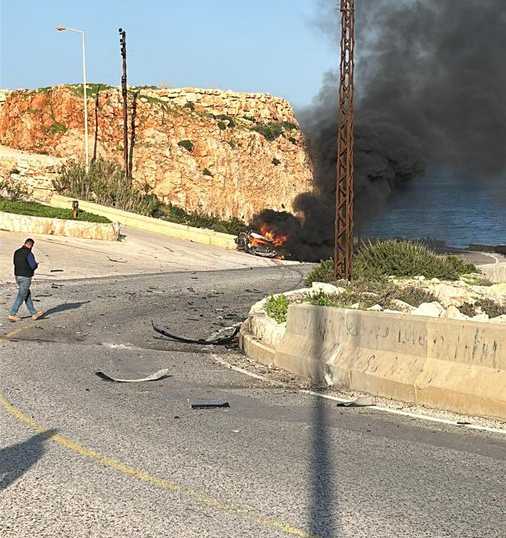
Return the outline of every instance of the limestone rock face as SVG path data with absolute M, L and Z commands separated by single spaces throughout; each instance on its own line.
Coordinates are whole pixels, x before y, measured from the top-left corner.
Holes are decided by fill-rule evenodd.
M 60 168 L 64 160 L 46 155 L 36 154 L 13 149 L 4 146 L 0 146 L 0 181 L 4 181 L 12 184 L 20 183 L 25 189 L 27 193 L 33 195 L 35 198 L 45 200 L 50 197 L 52 189 L 52 181 L 57 177 L 59 168 Z
M 233 216 L 247 220 L 264 208 L 292 211 L 292 201 L 298 194 L 312 190 L 312 168 L 305 142 L 292 109 L 287 101 L 264 94 L 246 94 L 189 88 L 177 90 L 145 89 L 129 91 L 129 123 L 134 118 L 133 174 L 135 181 L 164 200 L 187 209 L 229 218 Z M 82 86 L 62 86 L 33 91 L 12 91 L 0 106 L 0 143 L 13 148 L 65 158 L 83 158 L 83 111 Z M 123 163 L 123 128 L 121 98 L 118 88 L 101 88 L 91 85 L 88 103 L 90 157 L 96 141 L 96 155 Z

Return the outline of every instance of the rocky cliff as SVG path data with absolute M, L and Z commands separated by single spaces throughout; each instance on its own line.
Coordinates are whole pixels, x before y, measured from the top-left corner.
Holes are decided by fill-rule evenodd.
M 249 94 L 196 89 L 160 89 L 144 88 L 129 90 L 129 122 L 134 125 L 133 141 L 133 176 L 138 183 L 147 187 L 162 199 L 189 210 L 196 210 L 226 218 L 233 216 L 247 220 L 264 208 L 291 210 L 294 197 L 311 189 L 312 168 L 303 137 L 292 109 L 287 101 L 264 94 Z M 0 143 L 13 148 L 65 158 L 83 158 L 83 111 L 82 86 L 61 86 L 30 91 L 11 91 L 0 106 Z M 123 128 L 121 97 L 119 89 L 98 85 L 90 85 L 88 95 L 89 153 L 123 163 Z

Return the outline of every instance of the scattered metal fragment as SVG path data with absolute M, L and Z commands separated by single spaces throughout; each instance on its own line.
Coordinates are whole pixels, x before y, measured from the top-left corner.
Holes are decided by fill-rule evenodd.
M 167 369 L 162 369 L 144 378 L 130 379 L 116 378 L 105 373 L 100 371 L 94 372 L 98 377 L 105 381 L 111 382 L 126 383 L 134 383 L 155 381 L 164 379 L 170 376 Z
M 201 409 L 224 408 L 229 408 L 230 406 L 228 401 L 224 400 L 196 400 L 191 402 L 188 400 L 192 409 Z
M 374 406 L 374 402 L 369 398 L 357 398 L 356 400 L 343 402 L 340 402 L 336 403 L 337 407 L 343 407 L 347 408 L 358 407 L 367 407 Z
M 203 345 L 225 345 L 231 343 L 239 332 L 241 323 L 238 323 L 230 327 L 224 328 L 205 339 L 193 339 L 179 336 L 171 333 L 164 329 L 159 328 L 152 322 L 153 329 L 158 333 L 166 337 L 183 343 Z M 230 329 L 234 330 L 231 334 L 220 338 L 216 336 Z
M 50 271 L 51 273 L 60 272 L 64 272 L 64 270 L 62 269 L 51 269 Z
M 115 263 L 128 263 L 128 261 L 126 260 L 120 260 L 114 259 L 108 256 L 107 255 L 108 260 Z

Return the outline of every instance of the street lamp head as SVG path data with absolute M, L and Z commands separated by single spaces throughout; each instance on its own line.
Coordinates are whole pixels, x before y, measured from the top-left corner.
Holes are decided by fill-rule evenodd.
M 57 26 L 56 29 L 58 32 L 62 32 L 67 30 L 67 28 L 63 26 Z

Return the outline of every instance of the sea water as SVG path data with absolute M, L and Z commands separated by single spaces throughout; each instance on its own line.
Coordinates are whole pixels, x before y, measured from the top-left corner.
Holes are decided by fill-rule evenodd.
M 395 191 L 390 197 L 381 211 L 361 225 L 358 231 L 361 237 L 421 239 L 429 239 L 445 241 L 449 246 L 465 247 L 472 243 L 489 245 L 506 244 L 506 180 L 497 179 L 493 181 L 464 180 L 432 174 L 424 178 L 420 178 L 404 185 L 402 189 Z

